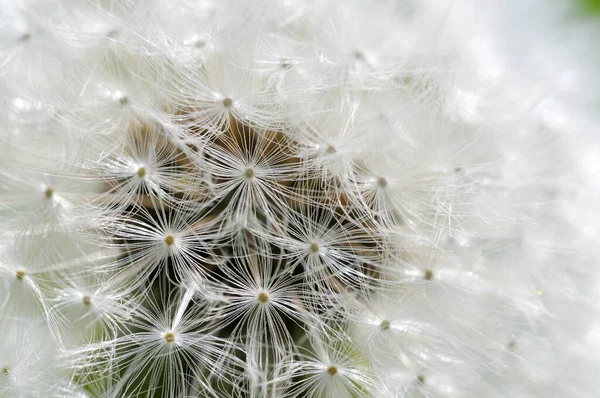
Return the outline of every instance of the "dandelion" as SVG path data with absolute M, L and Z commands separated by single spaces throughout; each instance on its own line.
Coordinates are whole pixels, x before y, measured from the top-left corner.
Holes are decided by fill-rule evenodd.
M 372 382 L 368 368 L 364 366 L 360 358 L 353 357 L 352 349 L 339 342 L 332 345 L 326 341 L 313 341 L 313 355 L 300 359 L 296 364 L 297 368 L 295 374 L 299 380 L 292 388 L 289 393 L 292 397 L 301 394 L 306 394 L 311 397 L 332 396 L 358 396 L 369 395 L 372 387 Z
M 43 321 L 26 323 L 19 317 L 3 316 L 0 322 L 4 334 L 0 348 L 0 395 L 5 396 L 33 397 L 41 390 L 47 397 L 76 396 L 79 387 L 71 382 L 71 375 L 64 363 L 59 362 L 60 349 L 58 344 L 52 340 L 52 334 L 45 325 Z
M 26 0 L 0 6 L 0 234 L 0 397 L 16 398 L 50 397 L 103 398 L 270 398 L 544 397 L 594 397 L 598 388 L 597 200 L 598 56 L 594 51 L 599 30 L 586 20 L 575 26 L 573 6 L 564 1 L 476 2 L 467 0 L 342 2 L 305 0 L 108 1 Z
M 156 208 L 152 212 L 144 207 L 137 207 L 132 210 L 112 219 L 111 223 L 105 226 L 106 233 L 112 240 L 106 244 L 119 249 L 123 252 L 123 257 L 108 265 L 115 270 L 119 270 L 129 275 L 134 270 L 138 275 L 143 275 L 142 282 L 146 278 L 155 279 L 164 269 L 172 270 L 172 279 L 179 280 L 190 278 L 190 273 L 202 276 L 204 267 L 210 267 L 215 262 L 211 248 L 208 242 L 212 235 L 209 224 L 204 225 L 203 218 L 196 214 L 185 211 L 171 213 L 168 208 L 156 201 Z
M 124 137 L 118 136 L 108 136 L 98 144 L 99 160 L 88 166 L 97 173 L 105 176 L 107 182 L 112 188 L 106 193 L 108 201 L 113 201 L 122 206 L 130 205 L 131 203 L 156 200 L 172 200 L 171 195 L 184 192 L 185 183 L 194 180 L 190 169 L 186 164 L 186 154 L 170 141 L 166 131 L 162 130 L 160 126 L 154 126 L 146 124 L 138 120 L 134 120 L 129 134 Z M 109 142 L 118 139 L 117 143 Z M 115 149 L 107 151 L 107 147 Z
M 147 303 L 149 309 L 138 307 L 133 313 L 131 318 L 121 325 L 129 329 L 124 335 L 91 344 L 70 353 L 76 367 L 85 369 L 84 373 L 91 383 L 97 376 L 95 370 L 107 367 L 118 381 L 105 393 L 118 393 L 118 395 L 138 395 L 153 396 L 157 395 L 177 396 L 196 388 L 211 392 L 212 388 L 210 384 L 211 372 L 219 372 L 221 378 L 234 373 L 235 363 L 226 365 L 225 349 L 229 343 L 210 333 L 211 325 L 202 314 L 203 306 L 192 303 L 193 292 L 162 292 L 161 298 L 151 297 Z M 210 396 L 217 396 L 216 392 Z
M 232 324 L 233 328 L 229 335 L 236 340 L 241 340 L 247 357 L 260 369 L 262 363 L 266 369 L 281 367 L 280 362 L 287 359 L 295 353 L 295 344 L 291 333 L 302 327 L 303 323 L 310 315 L 303 305 L 301 300 L 304 293 L 300 290 L 297 276 L 291 274 L 282 258 L 265 250 L 260 255 L 251 253 L 233 256 L 232 261 L 219 268 L 225 276 L 226 286 L 222 282 L 212 288 L 224 297 L 224 304 L 216 308 L 219 324 L 225 327 Z

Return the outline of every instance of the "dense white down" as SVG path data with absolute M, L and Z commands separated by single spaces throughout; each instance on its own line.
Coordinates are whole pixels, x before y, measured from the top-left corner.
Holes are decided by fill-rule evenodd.
M 600 32 L 597 22 L 579 18 L 570 1 L 514 0 L 297 0 L 3 0 L 0 9 L 0 398 L 226 397 L 404 398 L 415 397 L 596 397 L 600 388 L 600 229 L 600 114 Z

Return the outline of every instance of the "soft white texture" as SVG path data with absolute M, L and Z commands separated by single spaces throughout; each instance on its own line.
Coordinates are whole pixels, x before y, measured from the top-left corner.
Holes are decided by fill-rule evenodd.
M 600 92 L 600 30 L 585 20 L 577 20 L 569 1 L 381 0 L 375 1 L 275 0 L 26 0 L 0 2 L 0 397 L 238 397 L 595 397 L 600 387 L 600 289 L 599 246 L 600 151 L 598 143 Z

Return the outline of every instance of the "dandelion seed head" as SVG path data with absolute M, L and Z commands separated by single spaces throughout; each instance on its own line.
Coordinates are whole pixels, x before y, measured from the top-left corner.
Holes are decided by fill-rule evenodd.
M 0 144 L 4 150 L 0 165 L 0 310 L 0 356 L 9 366 L 0 367 L 1 395 L 126 397 L 411 397 L 426 392 L 446 396 L 512 396 L 518 393 L 569 397 L 596 390 L 598 362 L 581 333 L 595 341 L 592 324 L 598 317 L 593 287 L 600 275 L 592 260 L 598 252 L 582 224 L 593 224 L 596 189 L 579 189 L 591 174 L 577 171 L 589 148 L 595 147 L 598 116 L 593 111 L 599 91 L 592 37 L 574 35 L 555 7 L 539 7 L 540 0 L 524 0 L 503 8 L 473 1 L 399 2 L 255 1 L 155 1 L 136 8 L 130 0 L 106 7 L 62 0 L 38 0 L 35 10 L 2 8 L 0 17 L 12 22 L 2 27 L 0 77 Z M 563 371 L 582 362 L 576 373 Z

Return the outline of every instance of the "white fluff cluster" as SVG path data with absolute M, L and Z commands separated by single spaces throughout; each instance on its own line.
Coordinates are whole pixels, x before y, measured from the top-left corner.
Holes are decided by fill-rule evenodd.
M 12 398 L 223 397 L 232 398 L 595 397 L 600 388 L 600 287 L 599 248 L 600 150 L 594 136 L 600 126 L 600 54 L 595 46 L 600 33 L 582 22 L 573 23 L 568 1 L 500 0 L 25 0 L 3 4 L 0 16 L 0 397 Z

